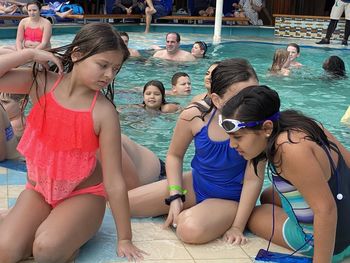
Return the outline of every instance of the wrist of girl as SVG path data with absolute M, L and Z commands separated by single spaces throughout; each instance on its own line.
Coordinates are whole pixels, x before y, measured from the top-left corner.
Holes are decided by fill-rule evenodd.
M 233 226 L 230 228 L 235 229 L 236 229 L 242 232 L 243 232 L 242 228 L 238 226 Z

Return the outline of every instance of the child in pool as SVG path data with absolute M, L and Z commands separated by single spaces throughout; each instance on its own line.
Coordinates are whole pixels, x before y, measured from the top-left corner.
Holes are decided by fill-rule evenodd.
M 101 225 L 105 210 L 107 197 L 115 220 L 118 236 L 117 247 L 118 255 L 133 260 L 143 259 L 143 252 L 133 245 L 127 191 L 122 174 L 121 155 L 121 134 L 118 114 L 113 103 L 114 90 L 111 84 L 129 53 L 120 36 L 110 25 L 102 23 L 90 23 L 81 28 L 70 45 L 49 52 L 37 49 L 27 49 L 0 56 L 0 92 L 29 94 L 33 105 L 28 117 L 25 130 L 17 149 L 26 157 L 28 177 L 25 189 L 19 196 L 15 205 L 0 223 L 0 262 L 17 262 L 33 254 L 36 262 L 67 262 L 72 259 L 81 246 L 95 234 Z M 55 63 L 53 71 L 40 71 L 17 67 L 28 62 L 42 63 L 47 68 L 47 62 Z
M 289 68 L 288 70 L 288 66 L 290 63 L 290 57 L 289 52 L 285 49 L 276 49 L 274 55 L 272 65 L 269 71 L 270 71 L 271 74 L 286 76 L 289 76 L 290 72 Z
M 193 45 L 192 50 L 191 48 L 191 53 L 194 57 L 199 58 L 204 58 L 207 51 L 207 44 L 203 41 L 196 41 Z
M 167 95 L 172 95 L 177 96 L 175 95 L 185 96 L 190 95 L 192 90 L 192 87 L 190 78 L 188 74 L 184 72 L 176 72 L 172 77 L 171 81 L 172 87 L 171 91 L 167 91 L 166 94 Z
M 326 59 L 323 64 L 322 67 L 325 71 L 326 72 L 328 77 L 331 78 L 335 79 L 344 78 L 346 77 L 346 70 L 344 61 L 339 57 L 335 55 L 333 55 Z
M 157 80 L 152 80 L 148 82 L 144 85 L 143 92 L 143 103 L 140 105 L 143 107 L 147 110 L 155 111 L 159 111 L 163 113 L 173 113 L 181 109 L 180 105 L 175 103 L 170 103 L 166 102 L 165 95 L 165 89 L 163 83 Z
M 270 188 L 264 191 L 261 200 L 262 205 L 255 208 L 248 223 L 250 230 L 258 236 L 269 239 L 274 230 L 272 242 L 311 257 L 315 263 L 339 262 L 345 257 L 350 256 L 350 230 L 348 226 L 350 218 L 350 168 L 350 152 L 328 131 L 318 122 L 294 110 L 288 110 L 280 112 L 280 100 L 277 92 L 265 86 L 253 86 L 243 90 L 225 104 L 222 112 L 223 118 L 222 125 L 230 137 L 230 146 L 240 151 L 245 159 L 257 165 L 262 161 L 268 160 L 274 191 Z M 274 216 L 274 224 L 271 223 Z

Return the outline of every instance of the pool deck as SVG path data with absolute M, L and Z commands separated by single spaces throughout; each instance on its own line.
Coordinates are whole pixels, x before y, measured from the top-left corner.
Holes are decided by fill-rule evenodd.
M 146 256 L 143 262 L 162 263 L 227 263 L 231 262 L 242 263 L 254 262 L 254 258 L 260 248 L 266 248 L 268 242 L 249 233 L 247 233 L 249 240 L 248 244 L 241 246 L 230 245 L 219 239 L 203 245 L 191 245 L 181 242 L 176 236 L 173 229 L 163 229 L 162 225 L 164 221 L 163 217 L 154 218 L 132 219 L 133 243 L 151 255 Z M 109 209 L 107 209 L 102 226 L 96 236 L 81 248 L 79 255 L 74 262 L 77 263 L 101 263 L 128 262 L 123 258 L 118 258 L 115 254 L 116 234 L 113 219 Z M 19 194 L 24 188 L 26 178 L 25 165 L 7 161 L 0 163 L 0 210 L 13 206 Z M 280 247 L 273 245 L 271 250 L 288 253 L 289 251 Z M 21 262 L 31 263 L 36 261 L 29 259 Z

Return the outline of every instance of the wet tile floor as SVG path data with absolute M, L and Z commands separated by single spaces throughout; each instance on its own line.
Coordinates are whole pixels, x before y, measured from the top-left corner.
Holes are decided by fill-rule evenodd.
M 249 243 L 243 246 L 236 246 L 228 244 L 219 239 L 203 245 L 194 245 L 186 244 L 178 240 L 172 229 L 162 229 L 164 218 L 160 217 L 156 218 L 132 219 L 133 240 L 136 245 L 143 250 L 149 253 L 143 262 L 162 263 L 243 263 L 254 262 L 254 259 L 259 249 L 267 247 L 268 242 L 249 233 Z M 82 247 L 79 254 L 73 263 L 104 263 L 127 262 L 126 259 L 117 257 L 115 253 L 116 236 L 113 218 L 109 210 L 107 210 L 103 223 L 98 233 L 88 242 Z M 13 206 L 18 195 L 23 190 L 26 178 L 25 168 L 23 164 L 13 163 L 8 161 L 0 163 L 0 209 L 4 209 Z M 279 252 L 290 253 L 290 251 L 272 244 L 271 250 Z M 35 261 L 28 259 L 20 263 L 35 263 Z M 348 259 L 346 262 L 350 263 Z

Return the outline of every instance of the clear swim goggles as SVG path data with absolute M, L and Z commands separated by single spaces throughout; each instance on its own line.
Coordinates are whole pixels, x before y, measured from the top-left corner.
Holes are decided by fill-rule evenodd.
M 259 121 L 245 122 L 241 122 L 237 120 L 231 119 L 222 119 L 222 115 L 220 113 L 219 118 L 219 124 L 226 132 L 227 133 L 232 133 L 236 132 L 241 129 L 244 128 L 254 127 L 262 124 L 267 120 L 275 121 L 279 119 L 280 113 L 281 112 L 276 112 L 276 113 L 269 117 L 263 120 Z

